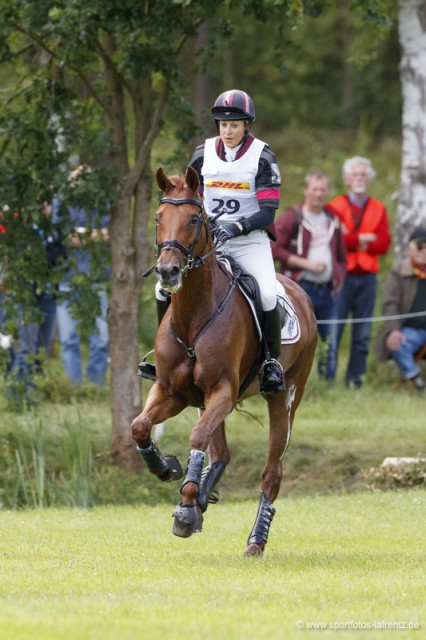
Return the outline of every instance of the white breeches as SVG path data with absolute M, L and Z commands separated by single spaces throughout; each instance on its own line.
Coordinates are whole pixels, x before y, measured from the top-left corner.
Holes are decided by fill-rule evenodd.
M 270 245 L 270 241 L 266 232 L 260 231 L 255 231 L 246 236 L 242 236 L 229 240 L 223 247 L 223 252 L 234 258 L 245 272 L 252 275 L 256 279 L 259 286 L 263 311 L 271 311 L 277 306 L 277 296 L 276 273 Z

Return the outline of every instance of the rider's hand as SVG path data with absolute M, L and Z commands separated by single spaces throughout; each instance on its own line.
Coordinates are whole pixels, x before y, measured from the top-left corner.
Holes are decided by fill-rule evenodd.
M 220 223 L 214 231 L 214 237 L 216 244 L 221 244 L 231 239 L 239 236 L 244 233 L 244 226 L 239 222 L 234 223 Z

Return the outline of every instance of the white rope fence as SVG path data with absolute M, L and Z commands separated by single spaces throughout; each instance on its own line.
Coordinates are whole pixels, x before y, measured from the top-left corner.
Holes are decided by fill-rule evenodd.
M 424 312 L 418 312 L 405 314 L 395 315 L 381 316 L 361 318 L 336 319 L 322 320 L 317 320 L 317 324 L 352 324 L 366 322 L 372 322 L 394 320 L 426 316 L 426 311 Z

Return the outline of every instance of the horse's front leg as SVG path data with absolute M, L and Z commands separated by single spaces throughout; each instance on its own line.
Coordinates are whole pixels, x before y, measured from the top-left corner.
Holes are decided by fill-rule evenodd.
M 182 500 L 177 506 L 173 514 L 174 518 L 173 533 L 180 537 L 188 537 L 202 529 L 203 518 L 202 512 L 206 511 L 209 495 L 220 477 L 229 459 L 229 455 L 223 430 L 224 418 L 232 411 L 234 404 L 228 386 L 223 386 L 206 397 L 206 408 L 192 432 L 190 438 L 191 449 L 187 469 L 181 490 Z M 224 460 L 218 459 L 211 465 L 206 474 L 202 475 L 205 458 L 205 451 L 212 440 L 212 450 Z M 215 431 L 220 425 L 222 429 L 222 436 L 215 437 Z
M 182 400 L 175 396 L 167 395 L 161 385 L 156 383 L 151 389 L 144 410 L 133 421 L 131 426 L 133 439 L 136 441 L 137 449 L 144 459 L 150 472 L 157 476 L 161 481 L 179 480 L 183 475 L 183 469 L 181 464 L 177 457 L 171 454 L 163 455 L 156 444 L 151 438 L 151 433 L 153 425 L 163 421 L 172 416 L 180 412 L 185 406 Z

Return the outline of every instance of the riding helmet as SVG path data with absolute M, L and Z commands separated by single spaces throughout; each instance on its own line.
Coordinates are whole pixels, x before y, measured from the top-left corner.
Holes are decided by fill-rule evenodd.
M 246 120 L 250 123 L 255 122 L 255 112 L 253 102 L 251 98 L 245 91 L 234 89 L 222 93 L 217 98 L 211 111 L 214 119 L 217 121 L 224 120 Z

